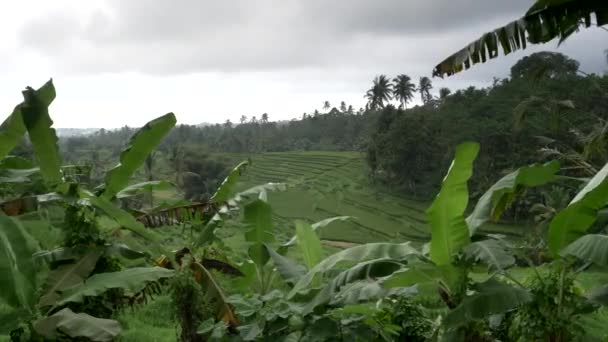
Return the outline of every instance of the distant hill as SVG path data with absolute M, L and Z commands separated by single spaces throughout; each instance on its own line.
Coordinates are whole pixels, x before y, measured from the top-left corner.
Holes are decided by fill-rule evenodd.
M 81 136 L 88 135 L 92 134 L 100 129 L 101 128 L 56 128 L 57 135 L 61 137 Z

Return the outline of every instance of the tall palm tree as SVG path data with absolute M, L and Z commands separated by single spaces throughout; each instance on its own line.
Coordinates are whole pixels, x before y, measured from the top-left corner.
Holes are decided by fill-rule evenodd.
M 340 107 L 340 111 L 343 113 L 345 113 L 347 111 L 347 107 L 345 101 L 341 101 Z
M 240 123 L 243 124 L 247 121 L 247 117 L 246 115 L 242 115 L 240 118 Z
M 433 88 L 431 80 L 427 77 L 421 77 L 419 82 L 419 86 L 418 90 L 421 96 L 421 99 L 424 104 L 426 104 L 432 100 L 432 96 L 429 91 Z
M 368 104 L 369 108 L 373 110 L 379 108 L 384 108 L 384 103 L 390 101 L 392 98 L 393 92 L 392 85 L 389 79 L 386 75 L 379 75 L 374 78 L 372 88 L 369 89 L 364 97 L 368 99 Z
M 329 101 L 324 101 L 323 108 L 326 111 L 330 109 L 331 107 L 331 105 Z
M 394 85 L 394 89 L 393 93 L 396 100 L 400 102 L 400 108 L 406 108 L 408 103 L 414 98 L 414 94 L 416 91 L 416 86 L 411 82 L 411 78 L 407 75 L 401 74 L 393 79 Z

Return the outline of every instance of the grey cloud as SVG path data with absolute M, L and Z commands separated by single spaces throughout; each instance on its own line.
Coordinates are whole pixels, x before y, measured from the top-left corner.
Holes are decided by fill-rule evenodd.
M 522 14 L 530 4 L 530 0 L 409 0 L 265 0 L 261 1 L 239 0 L 208 1 L 192 0 L 173 1 L 135 0 L 111 0 L 107 9 L 98 11 L 78 23 L 72 18 L 41 19 L 25 24 L 21 34 L 22 44 L 51 57 L 57 66 L 67 71 L 82 73 L 131 71 L 165 75 L 211 71 L 242 72 L 263 71 L 332 70 L 341 69 L 370 78 L 376 73 L 406 72 L 412 75 L 428 75 L 437 62 L 481 34 Z M 466 74 L 469 79 L 481 78 L 500 67 L 508 70 L 507 59 L 489 68 L 483 68 Z

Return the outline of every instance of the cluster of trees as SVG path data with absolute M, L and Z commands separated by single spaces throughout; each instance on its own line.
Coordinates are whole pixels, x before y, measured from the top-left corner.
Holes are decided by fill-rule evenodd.
M 365 97 L 368 101 L 366 107 L 370 110 L 375 110 L 383 108 L 394 99 L 399 103 L 399 108 L 407 108 L 407 104 L 412 102 L 417 92 L 420 94 L 420 98 L 423 104 L 429 104 L 434 100 L 431 91 L 433 89 L 432 82 L 428 77 L 420 77 L 418 87 L 413 83 L 411 77 L 405 74 L 400 74 L 391 81 L 386 75 L 379 75 L 374 78 L 372 87 L 366 92 Z M 450 94 L 450 89 L 446 88 L 440 88 L 440 97 L 442 98 Z
M 571 167 L 570 174 L 578 176 L 589 176 L 583 171 L 597 169 L 606 159 L 606 134 L 603 130 L 608 119 L 608 76 L 581 75 L 578 62 L 559 53 L 541 52 L 522 59 L 511 68 L 511 78 L 496 79 L 492 87 L 478 89 L 471 87 L 445 96 L 437 102 L 405 110 L 389 106 L 381 110 L 367 146 L 367 159 L 374 177 L 394 185 L 401 185 L 409 194 L 429 198 L 434 191 L 450 161 L 448 157 L 458 143 L 469 140 L 480 141 L 482 148 L 477 167 L 478 176 L 473 186 L 473 194 L 486 187 L 495 176 L 509 170 L 514 166 L 542 160 L 549 157 L 567 159 Z

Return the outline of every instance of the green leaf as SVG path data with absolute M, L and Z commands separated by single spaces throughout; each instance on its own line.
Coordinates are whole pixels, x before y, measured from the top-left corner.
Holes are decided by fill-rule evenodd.
M 36 332 L 46 338 L 54 340 L 59 337 L 58 331 L 72 338 L 86 338 L 91 341 L 97 341 L 102 342 L 114 340 L 121 332 L 121 327 L 119 322 L 114 320 L 96 318 L 84 313 L 75 313 L 68 308 L 59 311 L 53 315 L 34 322 L 33 327 Z
M 258 199 L 248 204 L 244 208 L 244 220 L 250 230 L 245 233 L 245 240 L 249 242 L 260 243 L 265 243 L 274 242 L 274 237 L 272 233 L 272 213 L 271 206 L 264 201 Z
M 321 274 L 329 271 L 333 269 L 337 266 L 355 262 L 362 262 L 376 259 L 401 260 L 412 255 L 419 255 L 419 252 L 408 243 L 399 244 L 389 243 L 372 243 L 370 244 L 360 245 L 343 250 L 328 257 L 315 266 L 304 275 L 294 286 L 287 298 L 292 298 L 300 292 L 309 286 L 317 274 Z
M 592 262 L 600 266 L 604 266 L 608 265 L 608 235 L 593 234 L 589 234 L 581 237 L 563 249 L 560 253 L 561 257 L 569 256 L 573 256 L 578 258 L 587 262 Z
M 0 292 L 0 298 L 4 299 L 10 306 L 17 308 L 22 308 L 30 310 L 33 307 L 36 288 L 36 271 L 32 256 L 35 251 L 33 240 L 18 219 L 0 215 L 0 286 L 2 290 Z
M 559 162 L 555 161 L 542 165 L 535 164 L 521 168 L 503 177 L 490 188 L 478 201 L 472 213 L 468 216 L 466 220 L 471 236 L 475 233 L 478 228 L 489 221 L 496 221 L 503 213 L 513 200 L 518 192 L 525 187 L 530 187 L 539 186 L 554 181 L 559 170 L 560 166 Z
M 195 262 L 192 265 L 197 281 L 203 286 L 203 290 L 209 302 L 213 302 L 216 306 L 216 317 L 226 323 L 233 327 L 238 325 L 238 321 L 234 313 L 232 308 L 228 302 L 223 290 L 218 284 L 209 271 L 202 264 Z
M 382 298 L 394 296 L 410 296 L 418 293 L 418 285 L 413 285 L 409 287 L 402 287 L 390 289 L 384 288 L 379 280 L 367 279 L 365 280 L 357 281 L 343 286 L 340 290 L 330 302 L 331 305 L 338 306 L 350 305 L 365 302 L 371 302 Z
M 586 295 L 590 302 L 601 305 L 606 306 L 608 306 L 608 284 L 606 284 L 599 287 L 593 289 Z
M 117 193 L 116 197 L 120 199 L 135 196 L 144 193 L 148 193 L 152 191 L 174 189 L 175 185 L 167 181 L 162 180 L 158 181 L 151 181 L 143 182 L 128 186 Z
M 481 262 L 487 265 L 491 271 L 502 270 L 515 264 L 515 258 L 510 254 L 505 245 L 498 240 L 491 239 L 489 240 L 477 241 L 470 244 L 463 249 L 463 252 L 465 259 L 472 263 Z
M 105 180 L 105 188 L 103 195 L 106 199 L 111 198 L 127 186 L 130 178 L 135 172 L 144 162 L 147 156 L 154 150 L 169 131 L 173 128 L 176 123 L 176 119 L 174 113 L 169 113 L 149 122 L 132 136 L 127 146 L 122 152 L 120 156 L 120 162 L 112 169 L 107 172 Z
M 468 190 L 467 183 L 473 172 L 473 164 L 479 151 L 479 145 L 475 143 L 464 143 L 457 146 L 454 159 L 442 184 L 441 190 L 428 210 L 427 214 L 431 230 L 430 257 L 437 265 L 444 265 L 450 263 L 454 254 L 461 248 L 467 245 L 470 241 L 468 228 L 463 215 L 468 203 Z
M 298 246 L 299 246 L 304 260 L 304 264 L 310 269 L 316 265 L 322 260 L 323 254 L 321 243 L 318 237 L 312 227 L 308 224 L 302 221 L 296 221 L 296 234 L 298 241 Z
M 253 341 L 257 339 L 262 333 L 263 331 L 263 327 L 259 327 L 261 326 L 256 322 L 254 322 L 249 324 L 240 326 L 237 328 L 239 332 L 239 334 L 244 341 Z
M 138 267 L 116 272 L 100 273 L 94 275 L 87 279 L 82 285 L 74 287 L 64 292 L 63 296 L 57 302 L 56 307 L 72 302 L 80 303 L 87 297 L 91 297 L 100 295 L 111 289 L 123 289 L 129 292 L 134 293 L 139 291 L 145 287 L 147 283 L 157 281 L 164 278 L 174 277 L 175 271 L 159 267 Z
M 4 336 L 1 335 L 7 335 L 22 323 L 32 319 L 31 318 L 31 312 L 25 309 L 16 309 L 8 311 L 3 310 L 0 314 L 0 338 Z
M 531 294 L 526 290 L 508 285 L 491 278 L 485 282 L 476 284 L 473 287 L 476 292 L 475 294 L 465 297 L 460 305 L 450 312 L 445 318 L 444 323 L 447 327 L 452 328 L 467 324 L 468 322 L 485 319 L 491 315 L 507 312 L 523 304 L 530 302 L 533 298 Z
M 419 293 L 427 294 L 434 297 L 437 293 L 438 286 L 450 293 L 454 293 L 460 290 L 459 288 L 464 280 L 464 276 L 463 269 L 450 265 L 438 266 L 424 262 L 411 262 L 402 270 L 395 273 L 383 281 L 382 285 L 387 288 L 406 288 L 416 286 Z
M 239 179 L 246 168 L 250 163 L 247 161 L 243 161 L 234 168 L 224 180 L 220 186 L 211 198 L 210 201 L 214 203 L 221 203 L 231 199 L 234 188 Z
M 548 246 L 554 256 L 558 257 L 561 249 L 582 236 L 595 221 L 599 210 L 605 207 L 608 196 L 608 164 L 606 164 L 589 182 L 575 197 L 566 208 L 557 214 L 550 224 L 548 235 Z
M 346 221 L 354 219 L 354 217 L 350 216 L 340 216 L 336 217 L 333 217 L 322 220 L 311 225 L 315 233 L 318 229 L 323 228 L 333 223 L 334 222 L 342 221 Z M 293 236 L 288 242 L 283 245 L 283 247 L 288 247 L 294 245 L 296 242 L 297 236 Z
M 74 263 L 70 264 L 64 264 L 51 271 L 48 276 L 44 288 L 44 295 L 41 296 L 38 305 L 42 307 L 51 306 L 55 304 L 60 298 L 62 292 L 70 288 L 83 283 L 93 270 L 102 253 L 102 251 L 98 249 L 94 249 L 83 255 L 83 256 Z
M 322 288 L 320 292 L 311 299 L 304 308 L 302 313 L 307 314 L 313 311 L 317 307 L 328 303 L 337 296 L 341 289 L 343 287 L 354 282 L 366 279 L 370 280 L 387 276 L 395 272 L 403 266 L 401 263 L 391 260 L 379 259 L 360 263 L 346 270 L 341 272 Z
M 0 168 L 7 169 L 16 169 L 20 170 L 31 169 L 35 168 L 36 166 L 33 162 L 29 160 L 19 156 L 8 155 L 0 160 Z
M 255 263 L 258 268 L 264 267 L 269 260 L 270 256 L 264 245 L 260 243 L 255 243 L 248 248 L 248 254 L 251 259 Z
M 32 144 L 37 159 L 39 163 L 41 174 L 46 183 L 50 185 L 57 185 L 62 181 L 60 156 L 58 146 L 58 139 L 55 131 L 52 127 L 53 122 L 49 114 L 48 107 L 55 95 L 55 91 L 51 80 L 43 87 L 43 91 L 40 90 L 36 91 L 29 87 L 23 92 L 24 101 L 21 107 L 22 118 Z
M 137 221 L 131 214 L 118 207 L 107 199 L 102 197 L 90 196 L 85 196 L 84 197 L 88 199 L 93 206 L 98 208 L 104 212 L 107 215 L 116 221 L 123 227 L 142 237 L 148 241 L 157 244 L 159 240 L 156 234 L 146 228 L 142 223 Z
M 292 285 L 296 283 L 307 271 L 306 267 L 297 263 L 293 260 L 281 255 L 275 251 L 269 246 L 265 244 L 265 246 L 279 273 L 283 278 L 286 282 Z
M 215 319 L 213 318 L 209 318 L 201 323 L 197 329 L 197 333 L 200 334 L 207 334 L 211 332 L 215 326 Z
M 21 110 L 23 102 L 15 107 L 12 113 L 8 117 L 0 126 L 0 157 L 4 158 L 15 146 L 17 146 L 24 137 L 26 132 L 26 127 L 24 123 Z M 55 97 L 55 93 L 52 81 L 49 81 L 36 91 L 39 97 L 47 107 L 51 104 Z
M 448 57 L 434 68 L 433 76 L 453 75 L 478 63 L 483 63 L 490 59 L 495 58 L 499 55 L 499 46 L 502 47 L 503 53 L 507 55 L 514 51 L 527 48 L 527 43 L 536 44 L 546 43 L 558 37 L 561 43 L 581 26 L 591 27 L 591 15 L 595 14 L 598 27 L 608 23 L 606 16 L 608 12 L 608 4 L 603 1 L 557 0 L 537 0 L 535 4 L 529 9 L 523 17 L 493 31 L 486 33 L 475 41 Z

